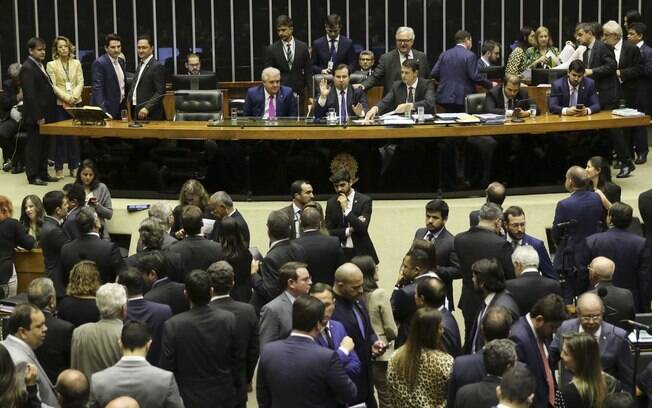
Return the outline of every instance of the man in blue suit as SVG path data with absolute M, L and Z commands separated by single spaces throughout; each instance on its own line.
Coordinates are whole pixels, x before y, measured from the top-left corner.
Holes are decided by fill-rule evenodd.
M 317 39 L 313 42 L 311 52 L 312 56 L 311 60 L 312 68 L 314 74 L 334 74 L 334 68 L 343 63 L 348 66 L 349 72 L 353 72 L 356 62 L 353 41 L 347 37 L 341 35 L 341 17 L 336 14 L 332 14 L 326 17 L 325 27 L 326 35 Z
M 335 109 L 341 122 L 345 122 L 350 118 L 358 118 L 363 117 L 368 108 L 367 95 L 362 89 L 352 87 L 349 82 L 350 76 L 349 77 L 350 69 L 346 64 L 341 64 L 334 67 L 333 82 L 333 87 L 329 86 L 327 81 L 324 78 L 320 83 L 320 95 L 315 105 L 315 118 L 323 118 L 331 108 Z
M 642 111 L 649 115 L 652 111 L 652 47 L 645 44 L 644 39 L 647 29 L 645 24 L 641 22 L 636 22 L 628 25 L 628 41 L 634 44 L 639 48 L 641 56 L 640 60 L 642 69 L 640 85 L 637 88 L 637 104 Z M 635 164 L 642 164 L 646 163 L 649 150 L 647 140 L 647 131 L 645 127 L 637 127 L 634 136 L 634 146 L 636 151 L 637 157 Z
M 526 364 L 536 378 L 536 389 L 534 401 L 532 405 L 533 408 L 543 408 L 554 407 L 555 381 L 546 350 L 550 342 L 552 336 L 566 318 L 564 301 L 560 296 L 551 294 L 537 301 L 529 313 L 515 322 L 511 329 L 510 339 L 516 343 L 518 360 Z
M 590 180 L 585 169 L 578 166 L 573 166 L 566 172 L 565 187 L 571 194 L 568 198 L 562 200 L 557 203 L 552 229 L 552 237 L 557 247 L 556 255 L 553 264 L 556 273 L 564 276 L 571 285 L 564 294 L 566 301 L 569 302 L 573 295 L 571 291 L 574 287 L 576 277 L 567 275 L 572 271 L 575 265 L 575 251 L 586 237 L 600 231 L 603 218 L 604 211 L 601 199 L 595 192 L 588 190 Z M 585 287 L 576 288 L 578 294 L 584 291 Z
M 552 113 L 570 116 L 581 116 L 588 115 L 599 112 L 601 108 L 595 87 L 595 82 L 591 79 L 584 76 L 586 69 L 584 63 L 580 60 L 574 60 L 569 66 L 568 74 L 560 78 L 553 82 L 551 90 L 550 105 L 550 112 Z M 583 105 L 583 107 L 578 108 L 578 105 Z
M 341 323 L 332 319 L 332 315 L 335 308 L 335 296 L 330 285 L 323 283 L 315 283 L 310 290 L 310 295 L 321 301 L 325 306 L 324 318 L 322 322 L 324 327 L 319 335 L 314 338 L 317 344 L 330 349 L 336 351 L 348 375 L 352 377 L 360 373 L 360 361 L 354 350 L 354 344 L 352 340 Z
M 611 283 L 618 287 L 629 289 L 634 297 L 635 306 L 638 313 L 650 312 L 651 288 L 650 270 L 652 262 L 649 246 L 644 238 L 627 230 L 631 223 L 633 216 L 633 208 L 625 203 L 614 203 L 608 212 L 607 222 L 611 228 L 604 232 L 596 233 L 589 236 L 581 242 L 576 253 L 576 262 L 578 266 L 578 291 L 588 290 L 589 280 L 587 267 L 595 257 L 602 256 L 612 260 L 615 264 L 615 272 Z
M 603 321 L 605 310 L 603 303 L 599 296 L 593 293 L 585 293 L 577 300 L 577 318 L 569 319 L 562 323 L 549 348 L 551 365 L 556 368 L 560 360 L 560 356 L 563 344 L 562 336 L 567 333 L 585 332 L 593 336 L 598 340 L 602 369 L 620 381 L 625 392 L 633 393 L 633 358 L 629 348 L 626 331 Z M 572 378 L 572 374 L 561 363 L 560 370 L 561 384 L 568 384 Z
M 442 316 L 442 325 L 443 329 L 442 338 L 442 343 L 447 353 L 455 357 L 461 354 L 461 339 L 458 324 L 453 315 L 444 305 L 447 296 L 445 283 L 438 277 L 426 276 L 422 279 L 420 279 L 416 287 L 415 298 L 417 308 L 427 307 L 439 310 Z
M 262 71 L 261 78 L 263 84 L 248 89 L 243 110 L 244 110 L 244 116 L 253 117 L 261 117 L 265 119 L 275 119 L 281 117 L 296 117 L 298 114 L 298 108 L 297 101 L 291 88 L 286 86 L 281 86 L 281 73 L 277 68 L 271 67 L 267 67 Z
M 303 295 L 294 302 L 292 315 L 293 329 L 288 339 L 267 343 L 262 349 L 259 366 L 259 379 L 257 385 L 257 395 L 258 403 L 261 408 L 310 407 L 336 408 L 340 401 L 351 405 L 355 400 L 357 388 L 346 373 L 337 353 L 317 344 L 314 338 L 320 335 L 323 326 L 324 304 L 314 297 Z
M 92 64 L 92 87 L 91 104 L 100 107 L 105 112 L 109 114 L 116 119 L 121 119 L 121 107 L 126 95 L 126 76 L 125 63 L 123 59 L 119 57 L 121 53 L 121 38 L 116 34 L 108 34 L 105 38 L 105 49 L 106 53 L 95 60 Z
M 531 246 L 537 251 L 539 258 L 539 270 L 543 276 L 557 280 L 558 276 L 554 271 L 550 257 L 543 241 L 531 236 L 526 233 L 526 219 L 523 209 L 517 206 L 511 206 L 504 211 L 503 216 L 503 222 L 506 233 L 506 240 L 511 243 L 514 250 L 519 246 L 527 245 Z M 528 311 L 520 310 L 523 314 Z

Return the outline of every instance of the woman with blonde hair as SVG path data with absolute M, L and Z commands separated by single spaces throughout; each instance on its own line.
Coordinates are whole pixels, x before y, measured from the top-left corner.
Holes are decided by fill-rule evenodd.
M 15 267 L 15 249 L 18 247 L 28 250 L 33 248 L 35 244 L 34 238 L 29 235 L 19 221 L 13 218 L 13 204 L 6 196 L 0 196 L 0 288 L 5 296 L 13 296 L 17 294 L 17 277 Z
M 53 40 L 52 55 L 53 60 L 47 63 L 47 72 L 51 79 L 57 99 L 56 120 L 60 121 L 70 119 L 70 115 L 65 111 L 64 107 L 72 107 L 80 103 L 84 82 L 81 64 L 75 57 L 75 47 L 67 37 L 58 36 Z M 63 180 L 63 163 L 67 160 L 70 177 L 74 177 L 79 164 L 79 155 L 78 142 L 74 136 L 60 136 L 55 138 L 55 177 Z
M 535 32 L 536 46 L 529 47 L 526 51 L 526 62 L 527 68 L 553 68 L 561 63 L 558 57 L 559 53 L 558 49 L 554 47 L 551 38 L 549 29 L 544 26 L 539 26 Z
M 170 230 L 171 235 L 178 239 L 183 239 L 184 237 L 181 220 L 183 208 L 188 205 L 193 205 L 199 207 L 202 211 L 205 218 L 213 219 L 210 209 L 208 205 L 209 199 L 209 195 L 201 182 L 195 179 L 189 179 L 181 186 L 179 197 L 179 204 L 174 208 L 173 213 L 174 222 Z
M 66 295 L 61 301 L 58 306 L 58 317 L 71 323 L 76 327 L 86 323 L 99 321 L 100 315 L 96 303 L 96 293 L 101 284 L 100 273 L 94 261 L 83 260 L 75 264 L 70 272 L 69 281 L 66 290 Z

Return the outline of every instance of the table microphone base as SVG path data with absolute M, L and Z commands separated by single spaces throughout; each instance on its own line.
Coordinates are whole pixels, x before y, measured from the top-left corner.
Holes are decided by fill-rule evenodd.
M 513 117 L 511 120 L 512 123 L 523 123 L 524 121 L 524 119 L 516 117 Z

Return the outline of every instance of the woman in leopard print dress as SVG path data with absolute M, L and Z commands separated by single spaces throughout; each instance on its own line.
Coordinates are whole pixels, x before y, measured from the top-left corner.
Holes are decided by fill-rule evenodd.
M 443 408 L 446 404 L 447 390 L 454 358 L 442 350 L 441 335 L 443 331 L 441 324 L 442 318 L 440 312 L 434 309 L 421 308 L 416 312 L 410 328 L 410 332 L 406 343 L 395 352 L 390 361 L 388 369 L 388 386 L 393 406 L 403 408 Z

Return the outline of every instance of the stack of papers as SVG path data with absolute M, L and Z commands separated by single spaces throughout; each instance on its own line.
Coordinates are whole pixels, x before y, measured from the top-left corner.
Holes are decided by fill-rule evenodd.
M 466 124 L 480 123 L 482 121 L 477 117 L 469 114 L 463 113 L 456 119 L 457 123 Z
M 612 114 L 617 116 L 628 117 L 637 117 L 644 116 L 644 113 L 640 112 L 635 109 L 631 108 L 624 108 L 620 109 L 616 109 L 612 110 Z
M 415 121 L 402 115 L 395 115 L 385 116 L 385 115 L 381 117 L 382 120 L 385 125 L 413 125 Z
M 482 121 L 487 121 L 504 120 L 506 116 L 491 113 L 488 113 L 484 114 L 476 114 L 474 115 Z

